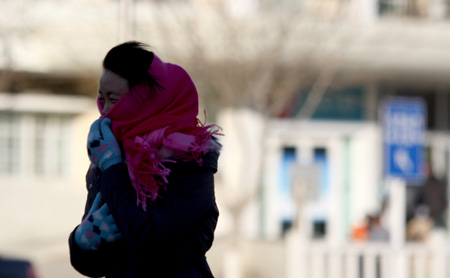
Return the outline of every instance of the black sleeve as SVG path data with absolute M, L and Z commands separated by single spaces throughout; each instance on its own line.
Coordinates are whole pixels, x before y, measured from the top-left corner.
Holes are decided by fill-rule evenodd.
M 101 190 L 102 196 L 108 205 L 123 237 L 131 250 L 137 251 L 154 247 L 162 243 L 179 239 L 205 215 L 212 206 L 214 199 L 214 190 L 213 171 L 206 167 L 193 167 L 188 169 L 180 167 L 170 173 L 167 191 L 163 191 L 162 196 L 152 204 L 148 205 L 146 211 L 136 204 L 136 192 L 132 186 L 130 181 L 126 164 L 122 163 L 112 166 L 102 173 L 101 182 Z
M 106 262 L 108 261 L 106 252 L 100 250 L 96 251 L 87 251 L 80 248 L 76 242 L 74 237 L 75 229 L 70 235 L 69 240 L 70 254 L 70 258 L 72 266 L 79 272 L 84 275 L 91 277 L 102 277 L 106 275 Z
M 103 245 L 101 249 L 94 251 L 85 250 L 79 247 L 75 240 L 75 231 L 78 226 L 72 231 L 69 237 L 70 260 L 73 267 L 82 274 L 91 277 L 102 277 L 106 275 L 107 269 L 111 269 L 111 264 L 114 264 L 114 259 L 120 251 L 120 243 L 110 243 Z M 82 219 L 86 217 L 98 192 L 96 187 L 89 188 L 89 185 L 87 189 L 88 193 L 84 213 Z M 97 169 L 91 166 L 86 177 L 86 184 L 91 185 L 95 183 L 94 180 L 96 175 Z

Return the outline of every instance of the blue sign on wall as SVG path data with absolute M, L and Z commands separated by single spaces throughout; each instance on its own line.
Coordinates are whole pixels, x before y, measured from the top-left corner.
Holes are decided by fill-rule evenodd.
M 424 168 L 425 158 L 424 154 L 425 144 L 426 116 L 426 106 L 423 100 L 416 98 L 393 98 L 385 102 L 383 107 L 384 147 L 384 168 L 386 176 L 401 178 L 411 182 L 416 182 L 424 179 Z

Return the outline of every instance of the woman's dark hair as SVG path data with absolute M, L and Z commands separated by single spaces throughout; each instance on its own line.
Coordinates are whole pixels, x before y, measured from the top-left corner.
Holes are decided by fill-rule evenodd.
M 149 69 L 154 57 L 154 54 L 148 50 L 149 46 L 144 43 L 133 41 L 129 41 L 114 47 L 107 53 L 103 61 L 103 68 L 111 71 L 126 79 L 130 88 L 131 88 L 140 83 L 145 81 L 149 82 L 149 85 L 159 87 L 159 85 L 155 79 L 148 73 L 148 69 Z

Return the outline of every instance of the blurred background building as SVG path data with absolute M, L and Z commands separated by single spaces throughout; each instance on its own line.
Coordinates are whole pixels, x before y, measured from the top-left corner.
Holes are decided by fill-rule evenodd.
M 432 231 L 446 229 L 450 218 L 446 205 L 450 165 L 450 3 L 446 0 L 178 0 L 0 0 L 0 23 L 0 254 L 29 258 L 36 264 L 41 277 L 80 277 L 68 264 L 67 236 L 80 221 L 85 201 L 84 175 L 89 163 L 85 149 L 85 141 L 90 123 L 98 117 L 95 101 L 102 60 L 108 49 L 121 42 L 133 39 L 148 43 L 163 60 L 180 64 L 190 73 L 199 90 L 201 106 L 207 110 L 207 121 L 216 122 L 224 128 L 223 151 L 220 161 L 216 193 L 221 213 L 215 244 L 208 255 L 214 273 L 219 277 L 316 277 L 362 264 L 367 272 L 375 263 L 369 259 L 364 265 L 365 251 L 352 249 L 355 242 L 369 243 L 371 238 L 382 240 L 387 246 L 409 250 L 408 244 L 417 243 L 429 256 Z M 417 100 L 424 104 L 424 160 L 420 163 L 422 179 L 411 181 L 396 191 L 385 174 L 383 103 L 394 97 Z M 440 267 L 449 260 L 447 248 L 435 251 L 443 256 L 413 273 L 431 271 L 434 277 L 443 277 L 450 270 Z M 424 190 L 427 178 L 426 164 L 430 166 L 441 189 Z M 398 265 L 416 267 L 421 260 L 406 257 Z M 346 249 L 362 256 L 363 261 L 343 259 Z M 314 256 L 303 246 L 321 243 Z M 371 253 L 377 261 L 382 260 L 383 247 Z M 439 221 L 432 217 L 436 202 L 444 203 L 438 207 Z M 431 198 L 430 191 L 444 197 L 444 201 Z M 420 222 L 420 228 L 409 228 Z

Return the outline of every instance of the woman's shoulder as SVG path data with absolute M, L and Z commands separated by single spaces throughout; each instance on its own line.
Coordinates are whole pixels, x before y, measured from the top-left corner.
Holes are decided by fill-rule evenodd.
M 213 150 L 205 154 L 202 158 L 201 168 L 202 167 L 206 167 L 212 169 L 214 173 L 217 172 L 218 166 L 218 162 L 219 152 Z
M 192 159 L 186 162 L 183 158 L 177 159 L 169 160 L 163 163 L 165 167 L 169 168 L 171 171 L 171 173 L 177 173 L 186 172 L 191 173 L 199 171 L 208 171 L 216 173 L 218 168 L 218 161 L 219 153 L 215 151 L 210 151 L 205 154 L 197 159 Z

